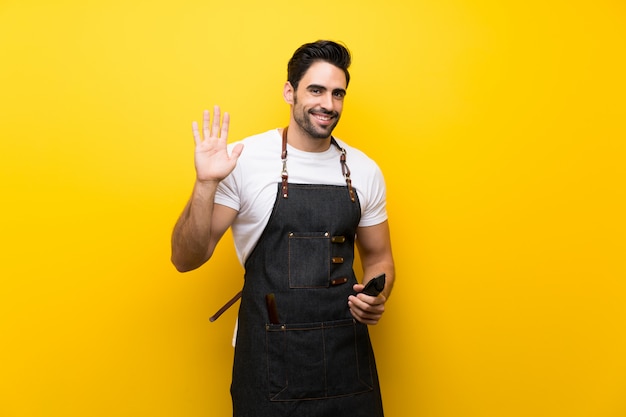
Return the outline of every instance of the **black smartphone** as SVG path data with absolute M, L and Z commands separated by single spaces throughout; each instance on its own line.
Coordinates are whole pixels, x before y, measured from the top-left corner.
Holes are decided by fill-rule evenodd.
M 386 279 L 386 275 L 387 274 L 383 273 L 368 281 L 363 290 L 362 293 L 372 296 L 377 296 L 384 288 Z

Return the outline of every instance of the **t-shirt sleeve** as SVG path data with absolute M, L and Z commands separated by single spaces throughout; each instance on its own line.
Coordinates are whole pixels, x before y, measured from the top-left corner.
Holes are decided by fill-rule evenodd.
M 234 170 L 218 184 L 214 201 L 217 204 L 223 205 L 238 211 L 240 210 L 241 204 L 236 178 L 240 173 L 237 165 Z
M 360 199 L 364 200 L 364 207 L 362 207 L 362 215 L 359 224 L 360 227 L 374 226 L 383 222 L 388 218 L 386 207 L 386 186 L 383 174 L 379 167 L 377 165 L 370 179 L 365 186 L 367 188 L 364 191 L 365 196 L 359 195 Z

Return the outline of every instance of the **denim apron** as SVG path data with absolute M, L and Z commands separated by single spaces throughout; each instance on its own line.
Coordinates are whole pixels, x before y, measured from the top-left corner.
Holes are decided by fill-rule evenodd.
M 352 267 L 354 258 L 354 238 L 360 218 L 360 205 L 356 193 L 352 191 L 348 173 L 347 186 L 278 183 L 277 195 L 269 221 L 259 241 L 245 263 L 245 279 L 240 305 L 231 390 L 234 417 L 383 417 L 383 412 L 377 373 L 367 326 L 356 321 L 348 309 L 348 296 L 353 293 L 352 287 L 357 281 Z M 342 168 L 345 164 L 345 151 L 333 140 L 333 144 L 343 153 Z M 283 139 L 283 163 L 286 159 L 286 139 Z

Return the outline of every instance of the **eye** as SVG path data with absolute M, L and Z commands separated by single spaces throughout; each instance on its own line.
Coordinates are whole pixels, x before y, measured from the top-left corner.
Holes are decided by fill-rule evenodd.
M 337 90 L 333 92 L 334 97 L 340 99 L 344 99 L 346 92 L 342 90 Z

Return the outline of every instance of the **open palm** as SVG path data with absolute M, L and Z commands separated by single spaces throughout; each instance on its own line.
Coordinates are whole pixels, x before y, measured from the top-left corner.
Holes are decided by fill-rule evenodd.
M 218 182 L 225 178 L 234 168 L 241 153 L 243 148 L 242 144 L 236 145 L 229 154 L 227 147 L 228 132 L 229 124 L 229 114 L 225 112 L 222 121 L 220 115 L 220 107 L 216 105 L 213 110 L 212 116 L 209 111 L 205 110 L 203 116 L 203 124 L 201 133 L 197 122 L 193 122 L 192 127 L 195 144 L 195 164 L 197 180 L 203 182 L 209 182 L 213 181 Z

